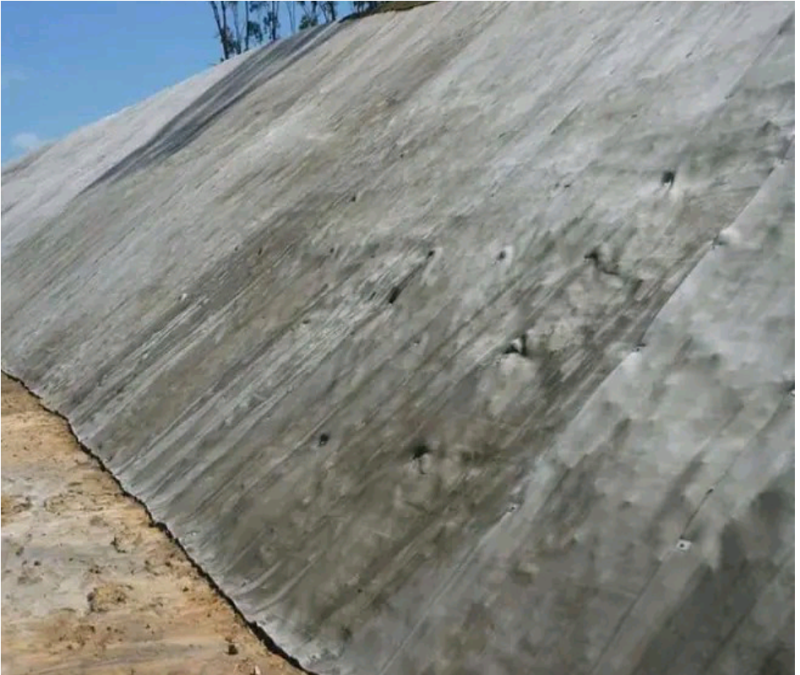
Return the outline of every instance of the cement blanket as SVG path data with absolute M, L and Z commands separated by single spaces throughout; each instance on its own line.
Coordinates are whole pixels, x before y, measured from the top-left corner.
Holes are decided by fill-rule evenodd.
M 318 673 L 671 675 L 794 672 L 794 9 L 791 3 L 602 4 L 445 3 L 318 28 L 227 63 L 5 168 L 2 178 L 2 365 L 68 418 L 80 439 L 170 529 L 241 610 L 302 664 Z

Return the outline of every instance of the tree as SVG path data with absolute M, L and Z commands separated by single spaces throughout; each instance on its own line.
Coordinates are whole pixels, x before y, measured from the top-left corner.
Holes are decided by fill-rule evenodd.
M 316 17 L 307 15 L 304 15 L 301 19 L 298 28 L 299 31 L 305 30 L 307 28 L 319 25 Z
M 301 0 L 298 3 L 303 13 L 299 26 L 299 31 L 309 27 L 316 26 L 319 24 L 318 9 L 318 2 L 314 1 L 306 2 Z
M 253 46 L 263 44 L 265 40 L 273 41 L 279 38 L 279 2 L 243 2 L 221 0 L 217 2 L 210 1 L 223 54 L 223 61 L 248 50 Z M 244 4 L 243 13 L 239 9 Z
M 328 1 L 319 3 L 321 7 L 322 12 L 326 22 L 335 22 L 337 19 L 337 2 L 326 2 Z
M 222 51 L 222 61 L 247 51 L 253 47 L 277 40 L 281 36 L 280 11 L 284 6 L 289 25 L 289 34 L 324 23 L 336 22 L 341 13 L 342 2 L 331 2 L 301 1 L 297 2 L 255 1 L 240 2 L 226 0 L 210 1 L 218 36 Z M 379 2 L 353 2 L 352 7 L 357 14 L 373 11 L 378 7 Z M 299 24 L 297 20 L 297 12 L 298 6 L 301 14 Z
M 231 46 L 229 38 L 229 32 L 227 27 L 225 6 L 223 2 L 219 2 L 220 6 L 218 9 L 217 3 L 212 0 L 209 1 L 212 8 L 219 37 L 223 52 L 222 60 L 227 60 L 231 55 Z M 222 11 L 220 17 L 220 9 Z
M 360 14 L 368 12 L 373 11 L 377 8 L 379 3 L 374 1 L 363 1 L 357 2 L 353 1 L 353 7 L 355 14 Z

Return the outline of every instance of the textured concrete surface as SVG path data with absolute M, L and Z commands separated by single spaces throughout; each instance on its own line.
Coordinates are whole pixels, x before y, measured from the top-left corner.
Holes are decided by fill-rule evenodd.
M 317 29 L 213 71 L 83 132 L 80 155 L 65 140 L 3 172 L 3 366 L 68 417 L 79 437 L 172 532 L 241 609 L 306 666 L 320 673 L 582 673 L 601 674 L 794 672 L 794 7 L 784 3 L 604 4 L 444 3 Z

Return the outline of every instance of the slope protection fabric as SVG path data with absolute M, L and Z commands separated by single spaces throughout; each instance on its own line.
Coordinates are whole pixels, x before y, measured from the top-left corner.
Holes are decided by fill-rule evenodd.
M 79 437 L 174 534 L 231 599 L 285 650 L 317 673 L 664 673 L 749 673 L 793 664 L 794 435 L 794 9 L 783 3 L 604 4 L 444 3 L 316 29 L 259 51 L 119 114 L 110 125 L 82 130 L 81 157 L 113 157 L 89 176 L 63 170 L 73 136 L 3 173 L 3 195 L 15 194 L 14 209 L 4 213 L 2 365 L 68 418 Z M 144 124 L 155 113 L 164 126 Z

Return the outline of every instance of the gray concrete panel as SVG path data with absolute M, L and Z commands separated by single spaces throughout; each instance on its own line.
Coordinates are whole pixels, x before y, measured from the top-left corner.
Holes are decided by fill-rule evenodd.
M 317 673 L 445 674 L 558 673 L 603 675 L 790 672 L 794 649 L 794 7 L 788 3 L 441 3 L 324 27 L 226 63 L 3 169 L 3 367 L 67 417 L 79 437 L 179 540 L 231 599 L 285 650 Z

